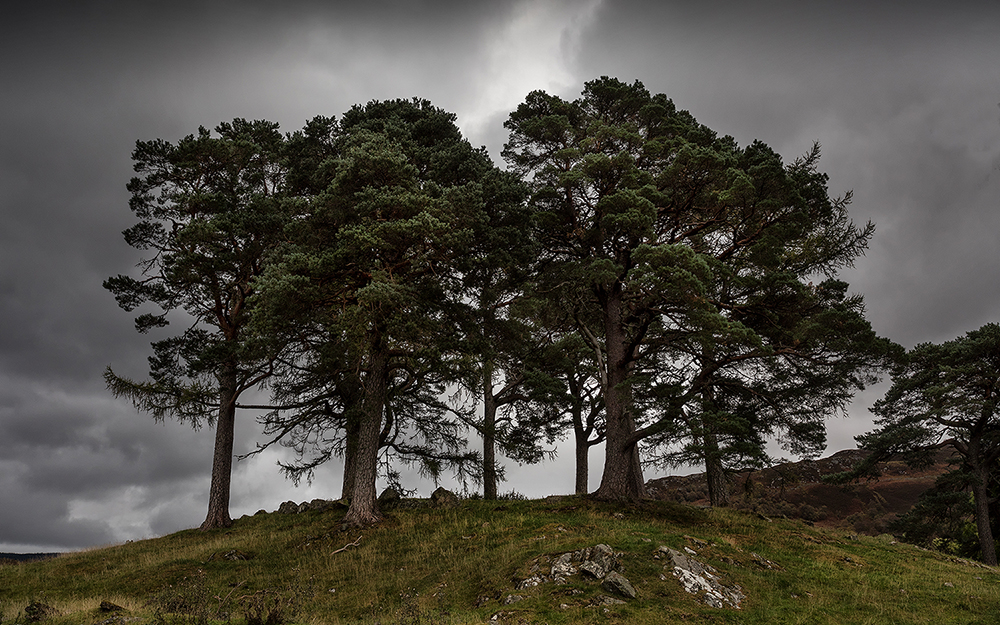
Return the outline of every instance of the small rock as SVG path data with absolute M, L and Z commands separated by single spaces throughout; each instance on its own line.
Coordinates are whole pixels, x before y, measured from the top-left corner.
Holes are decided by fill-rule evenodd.
M 545 582 L 545 579 L 537 575 L 535 575 L 524 580 L 517 584 L 517 589 L 521 590 L 537 586 Z
M 751 558 L 755 564 L 765 569 L 772 570 L 783 570 L 778 564 L 766 559 L 759 555 L 755 553 L 751 552 Z
M 606 590 L 628 598 L 636 598 L 637 594 L 635 589 L 629 581 L 625 577 L 614 571 L 612 571 L 607 574 L 601 586 Z
M 510 605 L 517 602 L 524 600 L 524 597 L 519 595 L 508 595 L 503 602 L 504 605 Z
M 378 504 L 380 509 L 385 510 L 391 509 L 395 507 L 400 503 L 401 499 L 399 492 L 392 488 L 387 488 L 378 496 Z
M 434 508 L 453 508 L 458 507 L 460 503 L 458 497 L 453 493 L 442 487 L 440 487 L 431 494 L 431 501 Z
M 335 502 L 327 500 L 319 499 L 315 499 L 310 501 L 308 505 L 308 510 L 312 511 L 323 512 L 328 510 L 334 507 Z
M 31 623 L 40 622 L 59 615 L 59 611 L 49 605 L 36 601 L 31 603 L 24 609 L 25 621 Z
M 104 599 L 101 603 L 97 611 L 104 613 L 115 612 L 124 610 L 124 608 Z
M 223 552 L 215 552 L 209 557 L 208 562 L 221 560 L 232 561 L 245 561 L 251 559 L 251 555 L 236 549 Z

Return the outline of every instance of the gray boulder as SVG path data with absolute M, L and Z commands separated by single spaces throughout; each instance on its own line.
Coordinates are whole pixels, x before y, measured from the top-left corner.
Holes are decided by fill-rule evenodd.
M 613 593 L 632 599 L 636 598 L 637 594 L 635 589 L 629 581 L 624 576 L 614 571 L 612 571 L 607 574 L 602 583 L 602 588 L 607 591 Z
M 436 508 L 457 508 L 460 504 L 459 498 L 453 493 L 442 487 L 438 487 L 431 495 L 432 506 Z
M 580 571 L 597 579 L 602 579 L 619 565 L 613 550 L 607 544 L 599 544 L 588 549 L 584 557 L 584 561 L 579 568 Z
M 387 488 L 378 496 L 378 504 L 380 509 L 387 510 L 397 507 L 401 501 L 401 497 L 398 491 L 391 488 Z

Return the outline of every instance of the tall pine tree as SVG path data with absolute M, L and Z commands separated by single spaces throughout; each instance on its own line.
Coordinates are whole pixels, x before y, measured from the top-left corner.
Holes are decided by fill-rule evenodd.
M 203 128 L 173 144 L 163 140 L 139 141 L 132 156 L 137 174 L 129 183 L 130 208 L 140 221 L 123 233 L 130 245 L 149 254 L 139 265 L 139 277 L 120 275 L 103 283 L 127 312 L 151 303 L 159 310 L 141 314 L 135 321 L 139 333 L 168 325 L 170 316 L 185 328 L 181 333 L 153 343 L 154 356 L 150 358 L 149 382 L 135 381 L 107 369 L 104 377 L 113 394 L 130 398 L 137 407 L 160 419 L 170 416 L 191 422 L 196 428 L 206 422 L 215 426 L 215 445 L 208 510 L 202 529 L 231 526 L 229 507 L 236 410 L 240 395 L 269 377 L 271 364 L 246 333 L 254 279 L 262 273 L 266 256 L 276 243 L 283 225 L 285 171 L 281 161 L 284 139 L 273 122 L 236 120 L 217 126 L 215 135 Z

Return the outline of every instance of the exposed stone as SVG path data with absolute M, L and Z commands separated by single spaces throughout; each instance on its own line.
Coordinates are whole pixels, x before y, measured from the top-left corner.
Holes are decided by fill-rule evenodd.
M 597 579 L 602 579 L 610 572 L 616 568 L 618 564 L 617 559 L 612 549 L 607 544 L 600 544 L 587 550 L 589 552 L 585 555 L 583 564 L 579 567 L 580 571 Z
M 99 606 L 98 611 L 103 613 L 116 612 L 124 610 L 124 608 L 104 599 Z
M 215 552 L 208 559 L 209 562 L 221 560 L 232 561 L 243 561 L 250 560 L 252 556 L 239 550 L 234 549 L 224 552 Z
M 727 587 L 720 583 L 717 572 L 713 567 L 704 564 L 689 556 L 665 546 L 660 546 L 657 551 L 668 556 L 668 563 L 664 568 L 672 568 L 673 576 L 678 579 L 687 592 L 698 595 L 705 604 L 717 608 L 728 606 L 739 609 L 741 602 L 745 597 L 738 586 Z
M 629 598 L 636 598 L 637 594 L 635 589 L 629 581 L 622 575 L 614 571 L 610 571 L 606 576 L 601 587 L 610 592 Z
M 332 509 L 341 506 L 341 502 L 333 500 L 314 499 L 308 503 L 308 511 L 324 512 Z
M 775 563 L 771 561 L 766 559 L 759 555 L 755 553 L 751 552 L 751 558 L 754 563 L 762 568 L 770 570 L 782 570 L 782 567 Z
M 458 497 L 453 493 L 442 487 L 440 487 L 431 494 L 431 501 L 434 508 L 453 508 L 458 507 L 460 503 Z
M 517 584 L 517 589 L 521 590 L 537 586 L 547 581 L 543 576 L 535 575 L 522 581 Z
M 29 604 L 24 610 L 25 622 L 32 623 L 44 621 L 59 615 L 59 611 L 49 605 L 36 601 Z
M 398 491 L 392 488 L 387 488 L 378 496 L 378 505 L 381 510 L 388 510 L 397 507 L 401 501 L 401 497 Z
M 292 501 L 286 501 L 281 504 L 276 512 L 283 514 L 293 514 L 298 512 L 298 504 Z
M 551 570 L 551 574 L 554 578 L 559 577 L 566 577 L 577 573 L 577 568 L 573 566 L 573 552 L 562 554 L 553 565 Z

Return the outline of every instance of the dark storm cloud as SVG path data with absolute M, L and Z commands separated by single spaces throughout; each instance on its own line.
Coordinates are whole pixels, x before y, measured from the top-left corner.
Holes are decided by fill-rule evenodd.
M 134 378 L 144 376 L 150 336 L 140 336 L 100 283 L 110 275 L 132 272 L 141 254 L 125 245 L 119 232 L 133 223 L 124 186 L 132 174 L 130 156 L 136 140 L 172 139 L 239 117 L 274 120 L 291 132 L 315 115 L 340 115 L 352 105 L 375 99 L 419 96 L 458 114 L 464 132 L 497 158 L 507 135 L 501 124 L 529 90 L 539 88 L 575 98 L 584 82 L 604 74 L 643 81 L 651 91 L 665 93 L 710 127 L 741 142 L 762 139 L 790 160 L 819 140 L 833 195 L 854 191 L 853 218 L 879 228 L 866 257 L 843 275 L 865 298 L 876 330 L 902 343 L 946 340 L 998 317 L 1000 295 L 991 278 L 999 272 L 1000 122 L 1000 65 L 996 63 L 1000 8 L 993 3 L 787 2 L 672 2 L 540 0 L 493 2 L 259 2 L 36 2 L 5 10 L 0 29 L 0 325 L 0 545 L 86 546 L 196 526 L 205 508 L 212 433 L 173 422 L 158 424 L 107 394 L 100 375 L 106 365 Z M 337 495 L 336 467 L 293 497 L 273 466 L 279 451 L 237 463 L 233 488 L 233 512 L 276 506 L 282 499 Z M 859 398 L 850 418 L 831 422 L 831 442 L 839 450 L 866 427 L 865 407 L 879 396 L 870 392 Z M 253 449 L 257 433 L 249 415 L 237 424 L 237 454 Z M 568 480 L 548 487 L 551 492 L 569 490 Z M 539 475 L 530 466 L 511 475 Z
M 1000 8 L 990 3 L 765 3 L 624 3 L 604 6 L 593 45 L 585 50 L 579 65 L 624 78 L 641 78 L 650 90 L 665 93 L 709 126 L 742 142 L 761 139 L 790 159 L 806 151 L 814 140 L 824 147 L 820 168 L 831 175 L 830 187 L 835 196 L 854 190 L 853 215 L 858 222 L 873 220 L 878 228 L 867 255 L 847 275 L 855 289 L 865 294 L 877 330 L 904 344 L 948 338 L 995 317 L 1000 307 L 997 289 L 985 277 L 999 269 L 996 205 L 1000 182 L 993 166 L 1000 151 L 1000 127 L 996 119 L 996 101 L 1000 99 L 1000 70 L 996 62 L 996 29 L 1000 22 Z
M 130 318 L 99 285 L 108 275 L 131 272 L 140 255 L 122 242 L 120 231 L 132 224 L 124 186 L 131 174 L 129 155 L 137 139 L 176 138 L 236 116 L 276 119 L 292 130 L 316 114 L 340 114 L 352 104 L 373 97 L 410 97 L 417 85 L 389 94 L 392 58 L 426 49 L 428 63 L 442 58 L 421 39 L 458 40 L 475 37 L 475 29 L 460 29 L 433 11 L 403 2 L 376 29 L 394 31 L 392 55 L 368 73 L 382 77 L 376 93 L 349 99 L 328 98 L 350 88 L 366 63 L 329 57 L 373 46 L 364 40 L 374 30 L 358 26 L 386 6 L 366 5 L 368 13 L 352 14 L 326 3 L 284 4 L 278 12 L 272 3 L 188 4 L 113 3 L 44 3 L 18 13 L 6 12 L 0 26 L 0 52 L 7 61 L 0 67 L 0 205 L 4 226 L 0 230 L 0 441 L 0 461 L 7 469 L 0 490 L 0 543 L 74 547 L 193 525 L 203 505 L 211 456 L 211 429 L 195 432 L 180 423 L 155 424 L 123 402 L 113 402 L 103 388 L 100 372 L 109 364 L 127 375 L 142 376 L 150 338 L 135 334 Z M 330 85 L 300 75 L 331 64 L 356 67 Z M 253 449 L 253 433 L 243 419 L 237 451 Z M 471 13 L 456 6 L 459 21 Z M 237 477 L 251 465 L 237 464 Z

